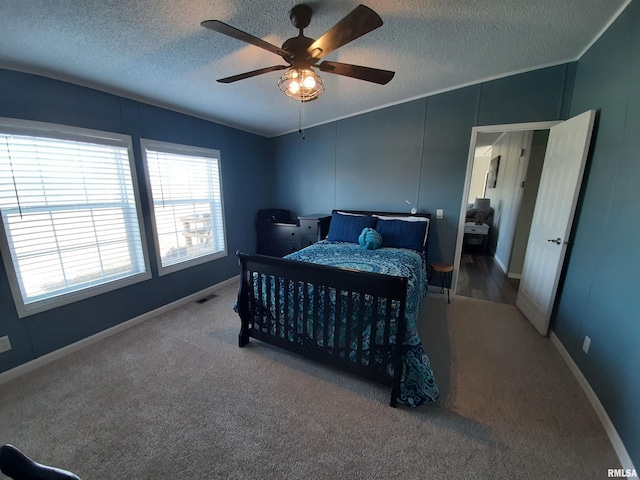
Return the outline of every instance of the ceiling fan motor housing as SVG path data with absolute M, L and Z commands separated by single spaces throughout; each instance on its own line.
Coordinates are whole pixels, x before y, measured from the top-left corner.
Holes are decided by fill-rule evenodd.
M 290 19 L 295 28 L 299 28 L 299 35 L 288 39 L 282 45 L 282 49 L 288 52 L 290 55 L 291 66 L 295 68 L 305 68 L 310 67 L 314 63 L 311 58 L 307 49 L 315 40 L 304 36 L 303 31 L 310 23 L 312 16 L 312 8 L 304 4 L 300 4 L 293 7 L 289 13 Z
M 294 67 L 307 67 L 313 65 L 308 51 L 306 50 L 315 40 L 310 38 L 300 35 L 289 39 L 282 44 L 282 49 L 288 52 L 291 58 L 291 65 Z

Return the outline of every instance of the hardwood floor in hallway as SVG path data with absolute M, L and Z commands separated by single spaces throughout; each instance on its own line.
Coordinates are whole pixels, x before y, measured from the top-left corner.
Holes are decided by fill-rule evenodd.
M 461 258 L 458 278 L 457 291 L 457 295 L 500 303 L 510 304 L 515 305 L 520 280 L 508 278 L 496 263 L 491 255 L 463 251 Z

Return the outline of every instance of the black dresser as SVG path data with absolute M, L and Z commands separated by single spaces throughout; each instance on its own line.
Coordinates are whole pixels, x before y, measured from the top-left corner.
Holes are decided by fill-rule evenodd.
M 257 254 L 281 257 L 317 242 L 327 236 L 331 219 L 331 215 L 323 214 L 297 216 L 297 221 L 290 219 L 286 222 L 281 215 L 275 222 L 272 218 L 259 217 L 256 223 L 257 231 Z

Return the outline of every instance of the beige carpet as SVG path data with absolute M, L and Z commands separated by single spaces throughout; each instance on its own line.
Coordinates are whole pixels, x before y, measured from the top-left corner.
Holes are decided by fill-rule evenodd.
M 448 306 L 445 296 L 430 293 L 421 312 L 420 330 L 442 392 L 439 404 L 412 409 L 388 407 L 389 388 L 317 364 L 253 340 L 247 348 L 237 348 L 239 320 L 232 310 L 236 289 L 232 286 L 218 291 L 218 296 L 204 303 L 192 303 L 155 318 L 0 386 L 0 442 L 14 444 L 37 460 L 74 471 L 85 480 L 158 479 L 425 479 L 462 478 L 485 479 L 601 479 L 619 463 L 602 427 L 580 387 L 549 340 L 539 336 L 514 307 L 456 296 Z

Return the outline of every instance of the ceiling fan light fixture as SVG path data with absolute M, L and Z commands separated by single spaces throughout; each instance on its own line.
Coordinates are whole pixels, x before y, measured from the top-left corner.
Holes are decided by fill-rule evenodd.
M 290 68 L 278 79 L 278 86 L 283 93 L 293 99 L 304 102 L 310 101 L 316 99 L 324 90 L 324 83 L 321 77 L 316 74 L 311 68 Z

